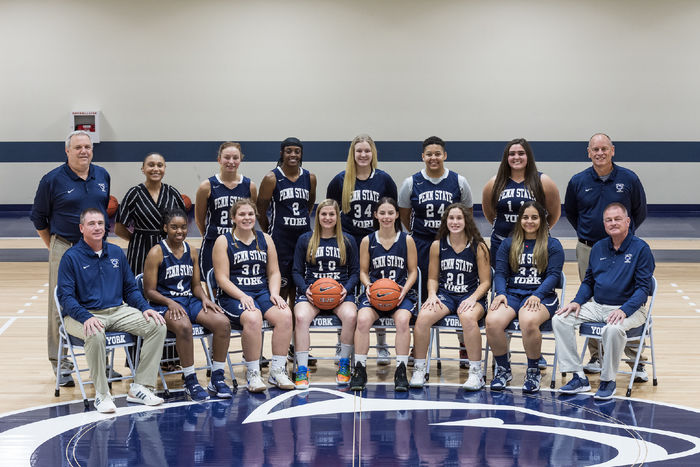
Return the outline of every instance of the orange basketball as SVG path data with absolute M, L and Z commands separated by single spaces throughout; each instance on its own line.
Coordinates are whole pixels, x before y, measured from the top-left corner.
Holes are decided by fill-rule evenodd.
M 342 287 L 337 281 L 331 278 L 320 278 L 313 283 L 309 288 L 313 298 L 313 304 L 320 309 L 325 310 L 329 310 L 335 308 L 341 303 Z
M 192 207 L 192 202 L 190 198 L 186 195 L 182 194 L 181 196 L 185 206 L 185 210 L 188 214 L 191 211 Z
M 399 299 L 402 289 L 397 283 L 390 279 L 383 278 L 374 282 L 371 286 L 368 294 L 371 305 L 378 311 L 391 311 L 399 305 Z
M 115 197 L 110 195 L 107 209 L 107 213 L 109 217 L 113 217 L 116 215 L 119 205 L 118 201 Z

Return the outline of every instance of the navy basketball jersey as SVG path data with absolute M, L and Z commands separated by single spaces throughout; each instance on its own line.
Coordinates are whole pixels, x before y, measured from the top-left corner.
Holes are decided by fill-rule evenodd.
M 158 275 L 156 289 L 159 293 L 165 297 L 189 297 L 193 296 L 191 287 L 193 272 L 193 264 L 188 243 L 184 241 L 184 253 L 180 259 L 176 258 L 165 240 L 160 240 L 159 245 L 163 255 L 163 259 L 158 269 Z
M 250 187 L 251 180 L 247 177 L 243 176 L 241 181 L 235 188 L 230 189 L 220 180 L 218 175 L 214 175 L 208 179 L 210 183 L 210 193 L 207 203 L 207 209 L 205 221 L 205 238 L 210 239 L 216 239 L 218 236 L 231 231 L 232 225 L 229 213 L 231 206 L 240 199 L 250 198 L 251 194 Z
M 374 211 L 380 197 L 385 196 L 389 196 L 395 199 L 397 195 L 395 183 L 387 173 L 376 168 L 366 180 L 356 179 L 354 189 L 351 195 L 350 204 L 350 210 L 348 214 L 341 212 L 341 221 L 343 231 L 355 237 L 363 237 L 373 232 L 374 228 Z M 341 205 L 341 200 L 337 200 Z
M 350 260 L 349 256 L 354 253 L 346 238 L 346 264 L 341 264 L 340 252 L 336 238 L 320 238 L 319 245 L 314 255 L 316 263 L 306 261 L 305 281 L 308 286 L 320 278 L 330 278 L 334 279 L 344 285 L 349 279 L 349 269 L 348 264 Z
M 436 185 L 424 177 L 421 172 L 414 174 L 412 182 L 411 203 L 412 210 L 411 223 L 411 230 L 414 235 L 425 237 L 434 238 L 440 226 L 442 214 L 448 205 L 461 201 L 461 193 L 457 173 L 449 171 L 448 176 Z
M 471 294 L 475 291 L 479 284 L 479 280 L 476 254 L 472 249 L 472 245 L 468 244 L 461 253 L 456 253 L 449 242 L 449 238 L 446 237 L 440 240 L 439 265 L 439 290 L 452 294 L 459 295 Z
M 259 231 L 255 231 L 255 237 L 248 246 L 234 236 L 230 231 L 225 234 L 228 246 L 227 250 L 230 268 L 230 281 L 243 292 L 257 292 L 268 288 L 267 275 L 267 244 L 263 233 Z
M 534 200 L 534 196 L 526 186 L 524 181 L 519 183 L 509 179 L 505 187 L 499 196 L 496 207 L 496 216 L 493 227 L 493 233 L 503 237 L 508 237 L 511 233 L 517 220 L 518 214 L 521 207 L 527 201 Z
M 287 231 L 305 232 L 310 230 L 310 215 L 308 207 L 311 186 L 310 171 L 301 168 L 301 174 L 294 183 L 288 179 L 280 167 L 276 167 L 274 171 L 276 178 L 276 185 L 272 197 L 270 208 L 271 212 L 268 232 L 270 235 L 283 233 Z
M 533 257 L 533 253 L 536 241 L 535 239 L 529 240 L 523 240 L 523 251 L 520 257 L 518 271 L 512 271 L 509 266 L 509 273 L 507 287 L 508 290 L 536 290 L 541 284 L 544 278 L 545 271 L 540 275 Z M 510 247 L 510 243 L 507 245 Z
M 378 233 L 369 234 L 369 256 L 370 260 L 369 269 L 369 275 L 371 282 L 375 281 L 382 278 L 388 278 L 403 286 L 407 278 L 407 249 L 406 240 L 407 234 L 404 232 L 398 232 L 394 242 L 389 249 L 385 249 L 378 238 Z

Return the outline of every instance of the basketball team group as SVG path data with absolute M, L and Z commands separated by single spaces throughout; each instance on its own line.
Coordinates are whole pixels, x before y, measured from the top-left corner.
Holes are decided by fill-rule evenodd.
M 194 401 L 233 397 L 225 376 L 231 329 L 240 334 L 249 392 L 267 390 L 261 371 L 263 331 L 271 329 L 271 354 L 267 382 L 283 390 L 308 389 L 315 358 L 310 355 L 310 329 L 318 315 L 335 315 L 341 324 L 336 351 L 336 382 L 358 392 L 366 388 L 371 329 L 379 322 L 393 321 L 395 336 L 395 391 L 422 387 L 426 382 L 432 327 L 450 314 L 461 323 L 460 366 L 469 370 L 463 389 L 476 392 L 485 386 L 481 332 L 483 326 L 496 363 L 490 390 L 505 390 L 512 378 L 507 328 L 517 319 L 528 364 L 521 391 L 538 393 L 543 368 L 541 327 L 547 323 L 554 330 L 559 370 L 573 375 L 558 391 L 569 394 L 592 390 L 587 374 L 601 373 L 596 399 L 612 399 L 622 353 L 633 354 L 626 346 L 626 331 L 644 325 L 655 263 L 650 249 L 634 232 L 646 218 L 646 196 L 635 172 L 613 164 L 614 146 L 608 135 L 597 133 L 588 142 L 588 157 L 593 165 L 570 178 L 564 202 L 566 217 L 577 232 L 576 252 L 581 285 L 570 304 L 560 303 L 557 292 L 563 277 L 564 249 L 549 231 L 562 214 L 559 190 L 551 178 L 537 170 L 532 148 L 525 139 L 513 139 L 505 147 L 496 175 L 486 182 L 482 197 L 483 215 L 493 226 L 488 247 L 474 220 L 471 190 L 466 178 L 447 168 L 445 142 L 434 135 L 422 142 L 423 168 L 397 186 L 388 173 L 379 169 L 376 145 L 369 135 L 358 135 L 349 146 L 346 168 L 329 182 L 325 199 L 316 204 L 317 177 L 302 166 L 304 145 L 293 136 L 282 141 L 278 163 L 257 185 L 242 173 L 244 153 L 240 143 L 224 142 L 218 151 L 219 172 L 200 183 L 196 195 L 193 215 L 203 240 L 199 249 L 188 243 L 188 212 L 179 191 L 163 182 L 167 162 L 161 153 L 149 153 L 141 164 L 146 181 L 128 190 L 116 213 L 115 233 L 129 242 L 126 256 L 119 246 L 107 242 L 110 176 L 105 169 L 92 163 L 93 145 L 88 133 L 76 130 L 65 140 L 67 162 L 43 176 L 37 190 L 30 219 L 49 249 L 50 290 L 56 289 L 56 302 L 49 300 L 48 356 L 61 386 L 73 386 L 73 364 L 59 346 L 60 316 L 68 333 L 82 340 L 95 389 L 95 409 L 106 413 L 116 411 L 106 377 L 114 373 L 107 358 L 105 332 L 122 331 L 143 338 L 134 378 L 127 401 L 155 406 L 164 402 L 154 391 L 167 330 L 174 339 L 183 374 L 185 394 Z M 206 389 L 199 383 L 194 365 L 193 323 L 211 332 L 211 375 Z M 576 329 L 586 321 L 604 322 L 601 347 L 590 346 L 590 359 L 585 367 L 577 349 Z M 384 330 L 377 332 L 377 364 L 388 365 L 391 360 Z M 642 364 L 632 370 L 636 381 L 649 380 Z

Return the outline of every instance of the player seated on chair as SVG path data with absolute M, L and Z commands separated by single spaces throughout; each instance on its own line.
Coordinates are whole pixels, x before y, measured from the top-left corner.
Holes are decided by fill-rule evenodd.
M 470 360 L 469 375 L 463 386 L 464 390 L 473 391 L 480 390 L 485 384 L 481 364 L 481 335 L 478 322 L 483 317 L 486 310 L 486 296 L 491 285 L 490 261 L 488 249 L 475 224 L 471 211 L 463 203 L 454 203 L 445 208 L 437 235 L 430 248 L 429 275 L 427 285 L 428 295 L 419 312 L 414 328 L 414 339 L 415 361 L 410 386 L 415 388 L 424 386 L 426 374 L 426 356 L 429 345 L 431 328 L 435 323 L 450 313 L 456 313 L 462 326 L 466 349 Z
M 600 383 L 594 398 L 603 400 L 612 398 L 616 388 L 615 378 L 626 341 L 626 331 L 643 325 L 646 320 L 647 310 L 644 306 L 650 292 L 655 264 L 650 248 L 646 242 L 629 232 L 630 220 L 626 209 L 621 203 L 611 203 L 605 209 L 603 215 L 604 228 L 608 236 L 593 245 L 585 277 L 573 301 L 556 312 L 552 322 L 555 335 L 560 368 L 562 372 L 575 372 L 572 380 L 558 390 L 563 393 L 571 394 L 590 390 L 589 382 L 583 371 L 581 359 L 577 351 L 576 330 L 582 322 L 605 322 L 602 332 L 602 343 L 604 350 Z
M 215 241 L 212 258 L 216 281 L 220 290 L 219 303 L 233 325 L 243 329 L 241 337 L 246 367 L 247 390 L 251 392 L 261 392 L 267 390 L 260 373 L 260 359 L 262 347 L 262 333 L 263 317 L 273 328 L 272 343 L 272 360 L 268 382 L 284 390 L 294 389 L 294 385 L 286 371 L 286 356 L 292 333 L 292 315 L 286 301 L 280 295 L 281 278 L 275 245 L 269 235 L 255 230 L 256 214 L 255 204 L 249 199 L 245 198 L 236 201 L 230 209 L 230 217 L 234 230 L 219 236 Z
M 295 355 L 297 363 L 297 370 L 295 382 L 297 389 L 306 389 L 309 385 L 308 359 L 310 343 L 309 328 L 314 318 L 320 313 L 320 309 L 313 304 L 313 295 L 310 290 L 311 285 L 319 278 L 330 278 L 335 280 L 343 287 L 338 306 L 327 312 L 335 313 L 342 322 L 339 366 L 336 377 L 336 382 L 343 385 L 348 384 L 351 376 L 350 361 L 357 315 L 357 309 L 354 295 L 347 291 L 353 291 L 359 280 L 358 254 L 352 237 L 342 232 L 341 227 L 339 205 L 333 200 L 327 199 L 319 203 L 316 213 L 313 232 L 304 233 L 296 243 L 293 270 L 293 279 L 298 292 L 294 309 L 295 323 Z
M 230 323 L 223 310 L 206 296 L 201 285 L 199 265 L 197 254 L 186 241 L 188 226 L 187 214 L 182 209 L 174 209 L 165 213 L 162 225 L 167 237 L 149 250 L 145 262 L 143 279 L 144 295 L 164 317 L 167 329 L 176 336 L 176 346 L 185 378 L 185 392 L 190 399 L 196 401 L 208 400 L 209 394 L 222 398 L 232 398 L 232 392 L 225 381 L 224 372 L 230 337 Z M 195 322 L 213 332 L 211 379 L 206 392 L 198 382 L 195 371 L 192 326 Z
M 418 276 L 416 247 L 412 237 L 402 231 L 398 205 L 394 199 L 389 197 L 381 197 L 378 202 L 374 211 L 376 231 L 364 237 L 360 245 L 360 280 L 364 284 L 366 294 L 359 298 L 360 306 L 354 338 L 355 348 L 355 367 L 350 384 L 352 390 L 363 390 L 367 382 L 366 365 L 370 328 L 380 316 L 393 318 L 396 330 L 396 350 L 397 360 L 394 381 L 396 391 L 408 391 L 408 383 L 406 373 L 411 335 L 410 330 L 410 321 L 413 314 L 417 313 L 416 306 L 417 298 L 415 292 L 412 288 Z M 371 305 L 369 298 L 370 289 L 373 282 L 383 278 L 392 279 L 402 288 L 395 308 L 388 310 L 378 310 Z
M 494 280 L 495 297 L 486 316 L 486 335 L 496 361 L 496 371 L 490 386 L 492 390 L 503 390 L 512 377 L 508 353 L 508 345 L 505 330 L 513 319 L 518 318 L 528 365 L 522 392 L 534 393 L 539 391 L 541 375 L 538 363 L 541 356 L 542 338 L 539 327 L 552 317 L 559 305 L 555 289 L 560 280 L 564 259 L 564 249 L 556 238 L 550 237 L 544 207 L 536 201 L 528 201 L 521 206 L 512 236 L 503 240 L 496 254 L 496 266 Z
M 164 400 L 153 393 L 166 331 L 165 320 L 151 307 L 138 290 L 132 271 L 121 248 L 104 240 L 105 234 L 105 220 L 101 210 L 90 208 L 81 213 L 79 228 L 83 238 L 67 251 L 60 262 L 58 280 L 58 296 L 63 312 L 66 332 L 85 341 L 85 353 L 96 391 L 95 408 L 102 413 L 115 412 L 116 408 L 110 394 L 105 370 L 106 354 L 105 331 L 126 332 L 143 338 L 138 367 L 126 401 L 149 405 L 160 405 Z

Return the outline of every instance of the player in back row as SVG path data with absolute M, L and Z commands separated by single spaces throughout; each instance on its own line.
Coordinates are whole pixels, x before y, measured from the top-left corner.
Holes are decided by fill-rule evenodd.
M 341 208 L 341 221 L 343 232 L 352 235 L 358 248 L 364 237 L 374 232 L 374 215 L 378 200 L 383 197 L 397 198 L 397 187 L 390 175 L 378 168 L 378 157 L 376 145 L 369 135 L 362 134 L 355 137 L 352 141 L 349 148 L 345 170 L 334 177 L 329 184 L 327 190 L 327 198 L 335 200 Z M 390 355 L 386 341 L 386 334 L 383 330 L 377 333 L 377 363 L 381 365 L 388 365 Z
M 260 185 L 260 193 L 257 201 L 258 219 L 261 230 L 266 231 L 274 241 L 278 255 L 278 260 L 281 277 L 281 293 L 292 307 L 295 296 L 292 272 L 296 243 L 300 236 L 311 230 L 310 213 L 312 212 L 316 197 L 316 176 L 302 167 L 303 153 L 303 145 L 300 140 L 294 137 L 290 137 L 281 142 L 280 157 L 276 168 L 266 174 Z
M 379 198 L 374 214 L 376 231 L 363 238 L 360 248 L 360 281 L 365 287 L 365 294 L 359 298 L 359 309 L 354 339 L 355 347 L 355 367 L 351 381 L 351 390 L 363 390 L 367 382 L 366 363 L 369 346 L 369 332 L 373 324 L 380 316 L 393 318 L 396 329 L 396 346 L 397 364 L 394 377 L 395 391 L 408 391 L 408 383 L 406 372 L 411 335 L 409 326 L 411 317 L 417 312 L 416 308 L 417 296 L 412 288 L 417 278 L 417 257 L 415 244 L 412 238 L 401 230 L 397 201 L 389 197 Z M 369 295 L 375 291 L 371 287 L 381 279 L 390 279 L 399 285 L 401 291 L 395 305 L 385 310 L 380 310 L 372 306 Z
M 239 143 L 233 142 L 223 142 L 218 149 L 217 160 L 220 166 L 220 172 L 203 181 L 197 189 L 195 201 L 195 220 L 198 228 L 203 237 L 199 259 L 200 269 L 203 279 L 213 266 L 212 261 L 212 251 L 216 240 L 219 236 L 231 231 L 232 222 L 229 216 L 230 210 L 234 203 L 240 199 L 250 199 L 255 203 L 257 196 L 256 184 L 239 172 L 240 165 L 244 157 Z
M 410 232 L 416 244 L 419 270 L 421 275 L 420 287 L 424 298 L 427 295 L 430 249 L 438 231 L 445 208 L 452 203 L 462 203 L 473 213 L 473 205 L 471 189 L 465 177 L 445 168 L 447 153 L 444 141 L 440 137 L 432 136 L 423 141 L 422 159 L 426 167 L 412 176 L 405 179 L 400 188 L 398 198 L 401 220 L 406 229 Z M 460 358 L 466 360 L 467 354 L 460 335 Z

